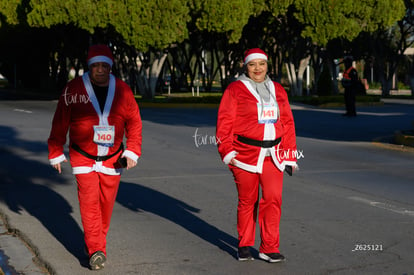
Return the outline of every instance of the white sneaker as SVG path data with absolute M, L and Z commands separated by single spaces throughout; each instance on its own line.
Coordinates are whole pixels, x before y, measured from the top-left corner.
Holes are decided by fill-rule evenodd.
M 275 263 L 285 261 L 285 257 L 282 254 L 278 253 L 259 253 L 259 258 L 266 261 L 270 263 Z

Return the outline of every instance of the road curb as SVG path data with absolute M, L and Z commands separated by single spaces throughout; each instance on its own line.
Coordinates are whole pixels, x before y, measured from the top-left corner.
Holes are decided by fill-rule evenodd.
M 414 153 L 414 147 L 405 145 L 406 144 L 401 144 L 391 143 L 392 140 L 394 140 L 394 136 L 390 136 L 386 137 L 379 137 L 373 140 L 372 143 L 373 144 L 379 147 L 392 150 L 397 150 L 397 151 Z
M 396 143 L 402 145 L 407 146 L 414 147 L 414 131 L 408 131 L 410 130 L 405 131 L 401 130 L 403 131 L 399 131 L 395 132 L 394 137 Z
M 42 275 L 56 274 L 44 260 L 42 260 L 37 249 L 25 235 L 17 229 L 12 228 L 8 222 L 8 217 L 0 210 L 0 251 L 5 252 L 1 258 L 0 275 L 7 274 L 19 274 Z

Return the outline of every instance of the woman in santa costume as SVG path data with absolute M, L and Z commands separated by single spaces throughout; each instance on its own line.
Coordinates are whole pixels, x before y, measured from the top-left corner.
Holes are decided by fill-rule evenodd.
M 56 111 L 54 115 L 50 136 L 48 140 L 49 158 L 50 164 L 61 174 L 61 163 L 67 161 L 63 151 L 67 134 L 69 130 L 69 155 L 72 171 L 76 178 L 77 183 L 81 217 L 84 230 L 85 247 L 89 256 L 89 264 L 91 269 L 95 270 L 103 268 L 106 258 L 106 239 L 115 200 L 118 190 L 122 168 L 128 169 L 136 166 L 137 161 L 141 154 L 141 131 L 142 127 L 139 109 L 133 94 L 127 84 L 110 73 L 113 62 L 113 56 L 110 49 L 105 45 L 94 45 L 89 48 L 87 60 L 89 71 L 68 83 L 59 99 Z M 126 137 L 126 146 L 125 151 L 123 144 L 124 133 Z
M 228 165 L 233 174 L 238 192 L 237 222 L 238 240 L 238 257 L 239 261 L 253 260 L 250 249 L 255 243 L 255 232 L 258 206 L 259 215 L 258 219 L 261 239 L 259 258 L 269 262 L 280 262 L 286 258 L 279 252 L 279 226 L 281 214 L 283 175 L 283 171 L 287 170 L 290 174 L 296 167 L 296 140 L 294 122 L 286 92 L 280 84 L 272 81 L 267 75 L 268 66 L 267 62 L 268 56 L 260 48 L 255 48 L 246 51 L 244 61 L 246 72 L 228 86 L 224 93 L 219 107 L 216 134 L 218 145 L 218 150 L 224 163 Z M 259 185 L 262 191 L 262 196 L 259 202 Z

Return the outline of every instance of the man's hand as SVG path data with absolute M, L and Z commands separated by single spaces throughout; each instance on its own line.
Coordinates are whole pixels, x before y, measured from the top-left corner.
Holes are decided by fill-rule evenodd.
M 127 170 L 136 166 L 137 164 L 138 163 L 130 158 L 126 157 L 125 157 L 127 161 L 127 166 L 126 168 Z
M 60 175 L 62 171 L 61 168 L 61 163 L 59 163 L 57 164 L 52 165 L 54 169 L 56 169 Z M 62 161 L 65 162 L 67 162 L 67 160 Z

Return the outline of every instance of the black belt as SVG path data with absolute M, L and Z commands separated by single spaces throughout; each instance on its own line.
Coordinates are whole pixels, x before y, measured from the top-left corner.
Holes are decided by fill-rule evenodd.
M 105 161 L 111 158 L 117 154 L 122 150 L 123 150 L 123 143 L 122 143 L 116 152 L 110 155 L 102 156 L 94 156 L 82 150 L 77 144 L 73 143 L 72 143 L 71 147 L 78 152 L 84 156 L 88 158 L 92 159 L 96 161 Z
M 257 140 L 248 138 L 238 135 L 237 138 L 237 140 L 243 143 L 254 146 L 266 148 L 270 148 L 280 143 L 281 142 L 281 138 L 280 137 L 275 140 Z

